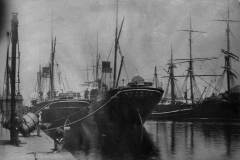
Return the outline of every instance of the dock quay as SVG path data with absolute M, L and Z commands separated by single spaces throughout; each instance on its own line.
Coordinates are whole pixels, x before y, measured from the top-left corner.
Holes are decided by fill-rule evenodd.
M 0 125 L 0 160 L 17 160 L 15 159 L 22 160 L 75 160 L 75 159 L 71 153 L 65 150 L 58 152 L 53 151 L 54 145 L 54 141 L 47 135 L 42 131 L 40 133 L 40 137 L 39 135 L 38 137 L 36 132 L 30 133 L 32 134 L 28 137 L 24 137 L 20 135 L 19 136 L 20 143 L 19 146 L 15 146 L 10 144 L 10 135 L 9 130 L 5 129 Z

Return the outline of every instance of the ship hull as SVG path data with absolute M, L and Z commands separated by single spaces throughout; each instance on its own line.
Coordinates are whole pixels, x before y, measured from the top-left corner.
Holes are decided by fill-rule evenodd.
M 183 119 L 192 115 L 192 105 L 190 104 L 180 103 L 178 104 L 160 104 L 156 105 L 154 109 L 149 118 L 150 119 L 168 120 Z
M 68 124 L 77 120 L 85 116 L 89 113 L 89 106 L 90 102 L 83 100 L 58 100 L 54 101 L 50 101 L 37 104 L 32 108 L 32 111 L 37 114 L 41 112 L 41 122 L 40 126 L 48 135 L 54 139 L 55 137 L 56 128 L 61 127 L 63 130 L 64 126 L 69 127 L 69 130 L 65 131 L 64 145 L 67 146 L 71 146 L 75 142 L 79 142 L 81 137 L 79 136 L 82 126 L 81 127 L 81 122 L 72 124 L 73 125 L 68 126 Z
M 99 109 L 94 116 L 93 119 L 96 124 L 98 134 L 97 138 L 100 151 L 104 154 L 110 154 L 124 150 L 124 155 L 126 152 L 126 150 L 132 152 L 139 151 L 138 155 L 148 151 L 148 149 L 154 150 L 153 145 L 146 143 L 146 137 L 145 130 L 143 124 L 148 117 L 152 111 L 154 107 L 161 99 L 164 90 L 159 89 L 143 88 L 134 88 L 130 88 L 115 89 L 108 92 L 105 98 L 99 101 L 93 105 L 94 110 Z M 122 144 L 127 145 L 122 148 Z M 108 146 L 117 146 L 112 148 Z M 146 147 L 143 151 L 143 146 Z
M 97 140 L 102 140 L 104 139 L 104 143 L 101 142 L 100 148 L 104 148 L 106 143 L 112 143 L 116 141 L 117 137 L 121 136 L 122 131 L 126 129 L 143 131 L 143 124 L 151 112 L 154 107 L 161 99 L 164 90 L 159 89 L 143 88 L 126 88 L 122 89 L 116 89 L 108 92 L 105 98 L 99 101 L 94 102 L 86 106 L 88 108 L 86 109 L 80 105 L 79 110 L 76 108 L 72 108 L 71 112 L 69 118 L 67 115 L 67 111 L 70 111 L 68 107 L 60 107 L 59 103 L 56 103 L 55 106 L 46 107 L 42 112 L 42 121 L 44 130 L 50 137 L 54 138 L 56 129 L 52 130 L 52 128 L 55 128 L 64 124 L 65 122 L 67 127 L 69 122 L 75 122 L 70 125 L 70 130 L 65 131 L 64 147 L 71 150 L 86 149 L 86 146 L 93 145 L 92 139 Z M 139 133 L 140 137 L 145 133 Z M 66 124 L 66 122 L 67 116 L 69 120 Z M 72 115 L 71 113 L 76 113 Z M 107 140 L 105 138 L 108 137 Z
M 201 102 L 196 104 L 190 105 L 168 105 L 166 106 L 162 105 L 158 105 L 156 110 L 151 114 L 151 118 L 154 119 L 178 120 L 191 121 L 240 121 L 240 109 L 239 96 L 235 96 L 234 94 L 229 95 L 225 94 L 221 94 L 223 95 L 221 96 L 210 97 L 205 99 Z
M 236 120 L 240 121 L 240 104 L 236 103 L 235 103 L 232 101 L 226 101 L 222 99 L 215 99 L 217 100 L 211 99 L 213 100 L 208 100 L 204 101 L 200 104 L 196 105 L 193 112 L 193 118 L 197 118 L 213 120 Z
M 105 107 L 96 115 L 97 121 L 104 119 L 103 121 L 107 121 L 118 124 L 119 126 L 132 125 L 142 125 L 145 121 L 152 111 L 154 107 L 161 99 L 164 90 L 152 88 L 139 88 L 135 87 L 137 88 L 129 88 L 115 89 L 111 91 L 109 91 L 108 95 L 101 101 L 94 105 L 97 107 L 105 105 Z

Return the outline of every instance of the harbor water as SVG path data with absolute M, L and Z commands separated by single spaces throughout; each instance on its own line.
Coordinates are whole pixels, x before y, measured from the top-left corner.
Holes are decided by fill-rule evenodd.
M 135 132 L 135 137 L 142 136 L 143 143 L 136 143 L 137 138 L 134 138 L 130 136 L 132 134 L 124 133 L 128 136 L 124 136 L 120 140 L 119 146 L 114 145 L 107 143 L 105 144 L 107 149 L 111 150 L 111 153 L 102 152 L 99 146 L 103 147 L 103 145 L 97 144 L 102 140 L 94 139 L 94 141 L 89 149 L 74 151 L 74 154 L 77 159 L 86 159 L 97 160 L 108 159 L 110 160 L 125 159 L 129 160 L 134 159 L 145 159 L 174 160 L 238 160 L 240 156 L 240 123 L 225 123 L 203 122 L 183 122 L 161 121 L 146 121 L 144 125 L 146 132 Z M 128 148 L 130 144 L 137 144 L 135 149 L 138 150 L 142 147 L 138 146 L 143 144 L 142 149 L 147 150 L 145 155 L 138 156 L 140 151 L 135 151 L 131 149 L 126 150 L 126 153 L 122 153 L 118 148 Z M 121 143 L 129 140 L 129 144 Z M 124 132 L 133 132 L 125 130 Z M 119 155 L 115 153 L 119 151 Z M 116 149 L 114 152 L 114 148 Z
M 211 123 L 203 122 L 205 123 L 196 122 L 192 123 L 188 122 L 170 122 L 152 121 L 148 121 L 145 125 L 147 129 L 159 151 L 159 155 L 160 159 L 165 160 L 221 160 L 235 160 L 239 159 L 240 155 L 240 123 Z

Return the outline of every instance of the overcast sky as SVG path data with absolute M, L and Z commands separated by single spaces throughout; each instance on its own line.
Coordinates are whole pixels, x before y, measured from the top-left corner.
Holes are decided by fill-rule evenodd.
M 19 16 L 19 35 L 20 49 L 22 54 L 21 69 L 21 87 L 24 98 L 29 100 L 34 91 L 36 80 L 36 73 L 40 64 L 48 64 L 50 53 L 51 29 L 51 16 L 52 18 L 53 34 L 57 37 L 56 52 L 56 60 L 59 64 L 64 76 L 68 78 L 70 89 L 77 91 L 82 89 L 81 85 L 86 79 L 86 71 L 84 71 L 87 65 L 92 65 L 96 54 L 97 32 L 99 39 L 99 49 L 103 58 L 106 58 L 113 43 L 114 38 L 115 16 L 115 0 L 12 0 L 11 5 L 11 12 L 18 12 Z M 119 0 L 119 19 L 125 16 L 125 21 L 120 41 L 121 48 L 125 57 L 125 61 L 129 77 L 139 74 L 148 79 L 152 79 L 154 66 L 158 66 L 160 75 L 166 75 L 160 66 L 166 66 L 167 61 L 170 57 L 170 43 L 173 47 L 174 58 L 180 58 L 187 57 L 189 53 L 188 44 L 188 37 L 187 33 L 176 31 L 180 29 L 187 29 L 189 22 L 189 15 L 191 14 L 194 29 L 208 32 L 205 34 L 194 34 L 193 39 L 193 57 L 205 57 L 220 56 L 220 49 L 226 47 L 225 29 L 226 24 L 212 21 L 212 20 L 226 18 L 227 0 Z M 196 63 L 194 70 L 199 74 L 210 73 L 221 73 L 221 67 L 224 64 L 223 57 L 218 60 L 210 62 Z M 232 32 L 234 35 L 231 39 L 232 51 L 240 56 L 240 24 L 231 24 Z M 230 0 L 231 19 L 240 19 L 240 8 L 238 0 Z M 6 50 L 6 40 L 2 38 L 1 45 L 1 67 L 0 74 L 3 75 Z M 176 74 L 183 74 L 186 69 L 186 65 L 180 65 L 176 70 Z M 234 64 L 235 70 L 239 70 L 240 65 Z M 3 76 L 1 76 L 1 84 L 3 84 Z M 127 75 L 123 73 L 124 78 Z

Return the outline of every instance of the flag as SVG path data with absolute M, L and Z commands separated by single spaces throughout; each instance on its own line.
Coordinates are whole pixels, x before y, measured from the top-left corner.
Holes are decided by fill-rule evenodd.
M 110 66 L 110 62 L 108 61 L 103 61 L 102 64 L 102 72 L 105 73 L 111 73 L 112 72 L 112 68 Z

